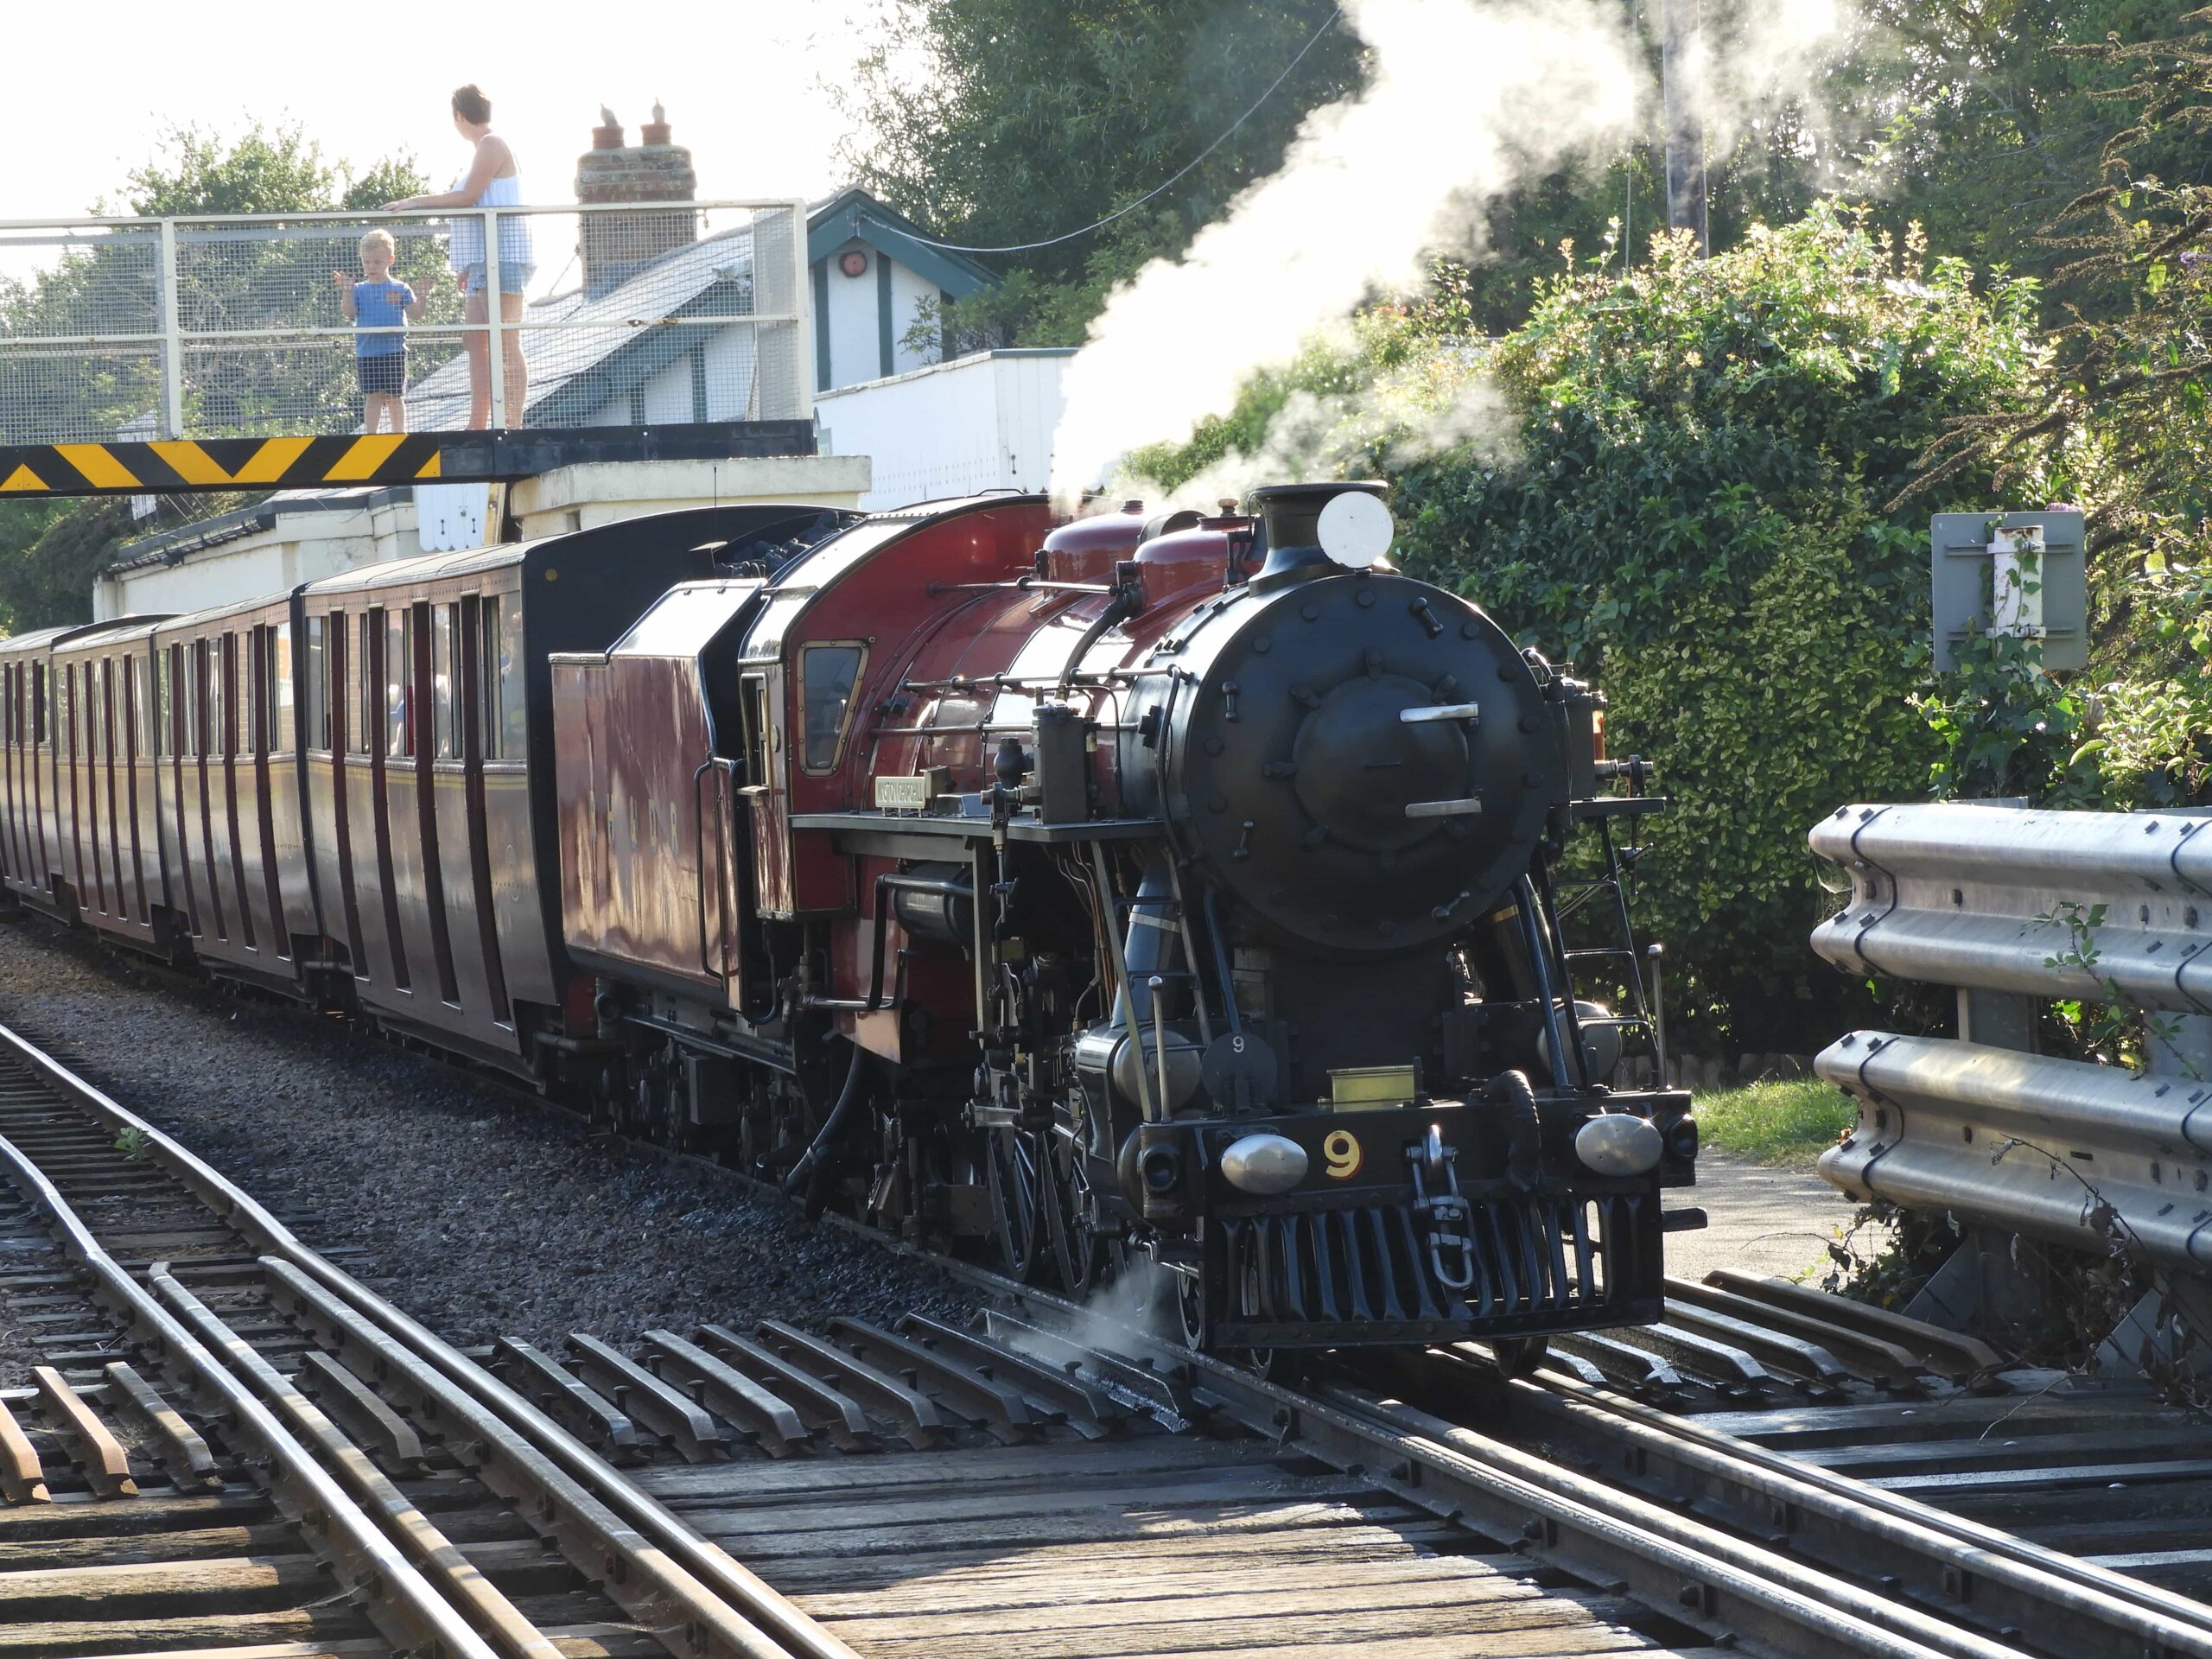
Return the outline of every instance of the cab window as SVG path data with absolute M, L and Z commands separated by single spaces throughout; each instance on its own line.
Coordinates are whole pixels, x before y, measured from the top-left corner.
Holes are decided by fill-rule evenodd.
M 838 642 L 805 645 L 800 652 L 800 679 L 804 722 L 803 769 L 809 772 L 827 772 L 834 768 L 850 716 L 852 696 L 867 650 L 859 642 Z

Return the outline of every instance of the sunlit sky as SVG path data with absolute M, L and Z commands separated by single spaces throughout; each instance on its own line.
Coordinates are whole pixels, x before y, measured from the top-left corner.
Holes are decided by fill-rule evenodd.
M 410 149 L 441 189 L 468 159 L 448 115 L 450 90 L 474 80 L 494 99 L 494 125 L 514 146 L 531 203 L 572 201 L 575 165 L 604 102 L 623 120 L 632 143 L 657 97 L 665 104 L 677 142 L 692 149 L 702 198 L 819 195 L 840 180 L 832 149 L 845 125 L 819 84 L 842 80 L 861 48 L 879 0 L 747 0 L 712 6 L 643 0 L 579 6 L 571 0 L 397 0 L 274 5 L 260 1 L 197 6 L 109 1 L 71 6 L 12 4 L 0 50 L 10 69 L 0 102 L 9 156 L 0 167 L 0 219 L 47 219 L 84 213 L 154 152 L 164 127 L 194 124 L 232 135 L 252 124 L 296 122 L 321 143 L 326 158 L 359 163 Z

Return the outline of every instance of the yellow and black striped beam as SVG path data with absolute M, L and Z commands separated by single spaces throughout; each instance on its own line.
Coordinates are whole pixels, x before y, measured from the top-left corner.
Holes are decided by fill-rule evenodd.
M 92 442 L 0 448 L 0 500 L 36 497 L 376 485 L 437 480 L 446 477 L 440 452 L 443 434 L 381 434 L 367 435 Z
M 813 454 L 816 446 L 810 421 L 781 420 L 679 424 L 656 428 L 551 428 L 519 430 L 91 442 L 0 447 L 0 502 L 56 497 L 391 486 L 424 482 L 471 482 L 526 477 L 574 464 L 665 460 L 709 460 Z

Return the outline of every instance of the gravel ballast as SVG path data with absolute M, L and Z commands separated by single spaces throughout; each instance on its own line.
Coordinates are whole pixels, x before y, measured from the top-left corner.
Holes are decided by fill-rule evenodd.
M 588 1136 L 491 1082 L 365 1037 L 344 1024 L 155 977 L 36 918 L 0 925 L 0 1016 L 129 1108 L 155 1122 L 282 1217 L 316 1248 L 360 1247 L 385 1294 L 442 1334 L 466 1344 L 506 1335 L 556 1345 L 571 1330 L 627 1341 L 649 1328 L 714 1321 L 744 1328 L 766 1316 L 812 1325 L 837 1314 L 884 1321 L 912 1310 L 964 1321 L 982 1302 L 980 1294 L 928 1266 L 827 1224 L 809 1225 L 789 1204 Z

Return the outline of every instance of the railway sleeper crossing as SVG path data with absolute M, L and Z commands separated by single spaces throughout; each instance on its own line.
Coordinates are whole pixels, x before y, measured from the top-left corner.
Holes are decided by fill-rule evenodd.
M 188 1154 L 13 1033 L 0 1032 L 0 1311 L 43 1357 L 22 1386 L 0 1389 L 0 1654 L 443 1655 L 1318 1655 L 1357 1647 L 1398 1659 L 1501 1654 L 2120 1656 L 2212 1654 L 2208 1461 L 2199 1431 L 2145 1392 L 2014 1370 L 1973 1340 L 1774 1281 L 1675 1283 L 1658 1324 L 1565 1342 L 1532 1377 L 1507 1382 L 1476 1344 L 1325 1370 L 1297 1391 L 985 1274 L 1003 1300 L 982 1331 L 911 1316 L 891 1325 L 652 1328 L 456 1352 Z

